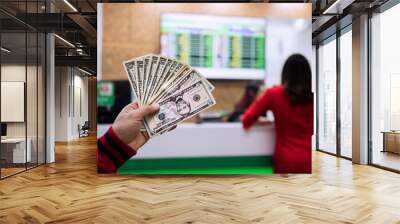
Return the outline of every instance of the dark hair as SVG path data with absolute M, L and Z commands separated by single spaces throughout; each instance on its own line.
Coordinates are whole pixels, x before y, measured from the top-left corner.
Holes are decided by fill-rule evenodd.
M 311 89 L 311 69 L 309 64 L 306 58 L 299 54 L 294 54 L 289 57 L 286 61 L 283 68 L 282 73 L 282 85 L 284 86 L 286 94 L 288 95 L 291 103 L 294 104 L 302 104 L 311 102 L 313 99 L 313 95 Z
M 253 81 L 249 81 L 246 86 L 246 91 L 252 91 L 256 93 L 257 94 L 259 90 L 261 84 L 260 82 L 256 80 L 251 80 Z

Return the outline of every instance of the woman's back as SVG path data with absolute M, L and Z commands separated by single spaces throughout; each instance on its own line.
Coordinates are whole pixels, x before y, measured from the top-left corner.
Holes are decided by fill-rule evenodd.
M 279 86 L 277 87 L 271 88 L 269 92 L 270 96 L 274 102 L 271 109 L 274 115 L 275 121 L 276 137 L 275 164 L 275 169 L 279 172 L 285 172 L 287 168 L 292 172 L 296 171 L 303 173 L 311 173 L 311 146 L 313 130 L 313 102 L 302 104 L 292 104 L 283 87 Z
M 299 103 L 295 104 L 291 103 L 288 95 L 283 86 L 277 86 L 266 90 L 262 96 L 247 110 L 242 119 L 243 124 L 245 128 L 250 127 L 256 121 L 258 117 L 263 115 L 266 111 L 270 110 L 273 112 L 275 120 L 276 136 L 276 144 L 274 156 L 274 168 L 276 173 L 311 173 L 311 139 L 313 132 L 313 102 L 305 103 Z
M 255 102 L 251 106 L 245 113 L 243 117 L 243 126 L 246 128 L 250 127 L 255 121 L 267 111 L 270 110 L 274 113 L 276 128 L 276 144 L 274 156 L 274 163 L 275 172 L 280 173 L 311 173 L 311 139 L 313 131 L 313 94 L 311 90 L 311 68 L 306 58 L 299 54 L 294 54 L 287 59 L 283 67 L 281 76 L 282 78 L 282 86 L 273 87 L 269 89 Z

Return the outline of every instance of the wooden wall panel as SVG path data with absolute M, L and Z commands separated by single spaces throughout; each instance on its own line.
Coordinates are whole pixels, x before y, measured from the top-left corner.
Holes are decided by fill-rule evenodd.
M 90 77 L 88 80 L 88 108 L 89 114 L 88 114 L 90 125 L 90 131 L 92 132 L 96 132 L 97 128 L 97 81 L 96 77 Z
M 38 130 L 38 123 L 37 117 L 38 107 L 42 109 L 44 101 L 40 99 L 38 102 L 38 97 L 43 97 L 43 95 L 38 96 L 37 89 L 37 84 L 38 80 L 37 75 L 37 70 L 36 66 L 28 66 L 26 69 L 25 66 L 19 65 L 2 65 L 1 81 L 20 81 L 26 83 L 26 91 L 27 89 L 26 99 L 27 121 L 23 122 L 7 122 L 7 135 L 10 137 L 25 137 L 25 125 L 27 125 L 27 133 L 28 137 L 34 138 L 32 140 L 36 141 L 36 137 Z M 25 79 L 26 70 L 27 72 L 27 82 Z M 7 108 L 1 108 L 1 110 L 7 110 Z M 42 78 L 38 79 L 43 82 Z M 39 129 L 44 127 L 40 126 L 39 125 Z M 39 87 L 43 87 L 42 83 Z M 41 91 L 45 91 L 42 88 Z M 41 69 L 38 71 L 41 72 Z M 42 110 L 39 111 L 42 112 Z M 42 119 L 39 120 L 42 121 Z
M 160 51 L 160 15 L 167 12 L 186 13 L 197 13 L 215 15 L 260 17 L 273 18 L 281 17 L 284 18 L 300 18 L 311 19 L 311 4 L 289 4 L 247 3 L 233 4 L 211 3 L 182 4 L 176 3 L 137 3 L 133 4 L 125 3 L 120 4 L 105 3 L 103 9 L 103 32 L 102 67 L 102 79 L 107 80 L 128 80 L 122 66 L 123 61 L 149 53 L 154 53 L 158 54 Z M 217 101 L 217 105 L 209 109 L 212 111 L 222 110 L 227 111 L 231 111 L 242 95 L 247 81 L 223 81 L 211 80 L 216 87 L 213 93 Z
M 122 3 L 104 3 L 104 13 L 102 65 L 102 79 L 109 80 L 126 80 L 127 78 L 123 70 L 122 61 L 149 53 L 160 53 L 160 14 L 168 12 L 195 13 L 218 15 L 236 16 L 271 17 L 298 18 L 306 18 L 311 19 L 311 4 L 299 4 L 291 3 L 287 4 L 281 3 L 277 4 L 259 3 L 247 3 L 233 4 L 211 3 L 182 4 L 176 3 L 134 3 L 136 4 Z

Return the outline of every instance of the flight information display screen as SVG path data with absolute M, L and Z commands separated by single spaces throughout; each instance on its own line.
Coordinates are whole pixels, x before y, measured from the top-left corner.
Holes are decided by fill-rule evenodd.
M 174 57 L 197 68 L 206 78 L 239 79 L 263 79 L 265 71 L 265 37 L 266 22 L 265 18 L 249 17 L 217 16 L 197 14 L 173 13 L 161 14 L 161 54 Z

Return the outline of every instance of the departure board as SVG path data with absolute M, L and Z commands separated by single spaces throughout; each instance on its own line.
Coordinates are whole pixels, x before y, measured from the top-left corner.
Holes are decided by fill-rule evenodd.
M 263 78 L 265 66 L 265 36 L 266 22 L 264 18 L 246 17 L 220 16 L 203 15 L 201 14 L 167 13 L 161 15 L 161 54 L 174 57 L 199 69 L 204 69 L 205 76 L 209 78 L 213 74 L 218 74 L 218 78 L 235 78 L 235 74 L 239 74 L 243 78 L 249 77 L 250 79 L 256 77 Z

